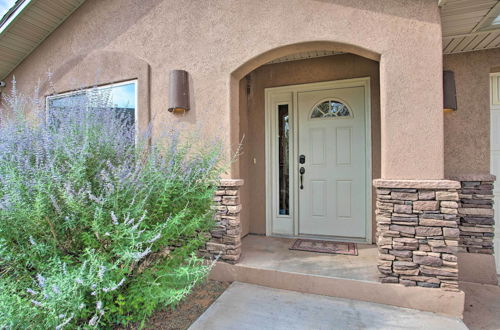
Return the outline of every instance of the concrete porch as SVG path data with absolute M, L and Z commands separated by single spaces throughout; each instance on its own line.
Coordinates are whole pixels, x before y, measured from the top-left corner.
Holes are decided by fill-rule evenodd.
M 240 262 L 233 264 L 218 262 L 210 275 L 211 279 L 222 281 L 249 283 L 278 289 L 289 290 L 304 293 L 344 298 L 433 312 L 456 317 L 462 317 L 465 297 L 463 291 L 455 292 L 419 287 L 406 287 L 400 284 L 383 284 L 378 281 L 377 258 L 378 251 L 375 245 L 358 244 L 358 256 L 336 255 L 301 251 L 289 250 L 294 239 L 279 238 L 253 235 L 248 235 L 242 239 L 241 254 Z
M 377 245 L 357 244 L 358 256 L 335 254 L 331 254 L 310 252 L 294 250 L 289 249 L 292 245 L 295 239 L 271 237 L 256 235 L 248 235 L 242 241 L 242 254 L 239 263 L 240 266 L 285 272 L 304 274 L 319 276 L 374 282 L 378 282 L 379 273 L 377 269 Z

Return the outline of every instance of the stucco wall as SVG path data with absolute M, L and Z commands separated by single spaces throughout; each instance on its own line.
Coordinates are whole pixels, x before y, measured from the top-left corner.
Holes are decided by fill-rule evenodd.
M 242 158 L 240 162 L 240 173 L 245 182 L 245 196 L 242 192 L 242 204 L 247 206 L 247 213 L 241 215 L 243 234 L 249 233 L 265 234 L 266 229 L 265 222 L 265 129 L 265 104 L 264 89 L 272 87 L 363 77 L 370 77 L 371 98 L 372 146 L 372 178 L 380 178 L 380 99 L 378 62 L 355 55 L 349 54 L 324 57 L 266 65 L 259 67 L 242 80 L 242 84 L 248 85 L 250 93 L 245 96 L 246 104 L 240 107 L 240 116 L 242 123 L 241 137 L 244 141 L 242 149 Z M 242 91 L 246 93 L 246 88 Z
M 126 71 L 123 57 L 134 57 L 148 65 L 149 76 L 138 83 L 144 86 L 138 98 L 148 100 L 150 114 L 154 125 L 154 134 L 160 134 L 168 127 L 181 125 L 187 129 L 216 132 L 224 136 L 228 147 L 237 145 L 239 136 L 239 80 L 249 72 L 271 59 L 301 50 L 319 49 L 347 51 L 380 60 L 381 150 L 381 174 L 383 178 L 438 179 L 444 177 L 443 158 L 441 71 L 442 67 L 440 18 L 436 0 L 241 0 L 184 1 L 166 0 L 88 0 L 29 56 L 14 72 L 21 89 L 30 93 L 39 78 L 43 79 L 48 70 L 58 73 L 54 82 L 59 91 L 68 90 L 88 84 L 88 80 L 80 83 L 77 72 L 96 77 L 92 83 L 110 83 L 109 79 L 128 79 L 128 74 L 123 77 L 119 74 Z M 185 69 L 190 73 L 192 110 L 182 116 L 167 113 L 168 73 L 170 69 Z M 105 66 L 97 59 L 103 51 L 118 54 Z M 236 162 L 228 176 L 239 177 L 239 167 Z
M 500 72 L 500 49 L 494 49 L 460 54 L 448 55 L 444 56 L 444 69 L 454 71 L 457 91 L 457 111 L 444 113 L 445 169 L 445 175 L 449 177 L 472 174 L 490 174 L 490 82 L 489 73 Z

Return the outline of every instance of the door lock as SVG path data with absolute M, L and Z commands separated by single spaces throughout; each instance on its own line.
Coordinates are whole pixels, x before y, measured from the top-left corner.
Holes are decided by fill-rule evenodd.
M 305 164 L 305 159 L 306 161 L 305 156 L 306 155 L 300 155 L 299 158 L 299 163 L 301 164 Z

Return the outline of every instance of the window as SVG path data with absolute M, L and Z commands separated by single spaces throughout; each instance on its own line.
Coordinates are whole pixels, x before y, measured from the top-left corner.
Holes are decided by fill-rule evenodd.
M 497 2 L 490 10 L 487 15 L 483 17 L 483 18 L 480 22 L 478 27 L 475 28 L 476 31 L 489 31 L 497 29 L 500 27 L 500 4 L 499 6 Z M 486 37 L 488 36 L 484 35 L 486 39 Z
M 279 172 L 279 215 L 290 215 L 290 209 L 289 200 L 290 196 L 289 189 L 290 182 L 289 174 L 290 170 L 289 157 L 290 157 L 289 150 L 290 129 L 289 122 L 289 113 L 288 104 L 278 105 L 278 121 L 279 135 L 278 140 L 279 148 L 278 146 Z
M 343 103 L 339 101 L 335 100 L 327 100 L 316 105 L 312 110 L 310 118 L 314 119 L 315 118 L 325 118 L 346 117 L 350 117 L 351 113 L 350 109 Z
M 57 112 L 62 111 L 70 111 L 73 109 L 80 109 L 85 108 L 88 110 L 105 109 L 109 109 L 125 117 L 129 125 L 135 129 L 136 123 L 137 99 L 137 80 L 120 83 L 112 84 L 99 87 L 80 90 L 78 91 L 60 94 L 47 97 L 46 103 L 48 120 L 54 117 Z

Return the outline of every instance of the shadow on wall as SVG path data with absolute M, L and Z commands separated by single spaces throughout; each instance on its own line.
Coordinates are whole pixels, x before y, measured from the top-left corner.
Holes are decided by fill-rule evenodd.
M 74 15 L 71 20 L 67 20 L 58 29 L 71 29 L 71 25 L 76 26 L 82 23 L 80 22 L 93 16 L 97 17 L 111 13 L 113 12 L 113 8 L 126 6 L 129 10 L 120 12 L 125 15 L 118 19 L 98 20 L 106 23 L 98 28 L 102 31 L 106 31 L 106 33 L 102 33 L 99 38 L 95 38 L 91 40 L 87 52 L 71 58 L 63 64 L 57 66 L 52 75 L 51 80 L 57 82 L 69 74 L 75 67 L 80 65 L 86 58 L 95 56 L 94 51 L 102 49 L 120 36 L 127 33 L 128 30 L 134 26 L 129 23 L 138 21 L 152 11 L 163 1 L 161 0 L 151 0 L 138 2 L 133 0 L 119 0 L 109 0 L 105 2 L 98 0 L 94 0 L 85 2 Z M 101 73 L 97 70 L 85 72 L 85 76 L 92 75 L 93 79 L 89 86 L 85 86 L 77 85 L 74 81 L 67 89 L 69 90 L 84 87 L 89 87 L 101 81 L 100 77 Z M 53 43 L 44 41 L 34 53 L 42 51 L 44 47 L 52 47 Z M 48 90 L 48 85 L 46 83 L 39 87 L 42 92 Z M 119 62 L 114 64 L 123 68 L 123 63 Z M 49 36 L 48 41 L 57 36 L 53 35 Z M 131 53 L 128 56 L 134 57 Z M 77 82 L 81 84 L 82 80 Z M 99 5 L 95 4 L 99 1 Z
M 315 0 L 318 2 L 322 2 L 330 5 L 333 4 L 344 7 L 349 7 L 358 10 L 384 13 L 388 15 L 388 19 L 392 16 L 406 18 L 412 18 L 419 17 L 418 21 L 429 22 L 436 22 L 436 17 L 439 16 L 439 12 L 436 0 L 414 0 L 410 1 L 398 0 L 352 0 L 348 1 L 344 0 Z M 404 2 L 404 6 L 400 4 Z

